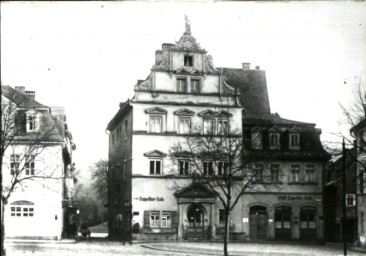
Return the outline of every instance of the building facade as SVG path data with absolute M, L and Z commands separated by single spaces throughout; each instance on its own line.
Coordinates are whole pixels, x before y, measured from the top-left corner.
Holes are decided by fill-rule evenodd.
M 366 148 L 366 119 L 362 119 L 356 126 L 351 129 L 351 134 L 353 134 L 356 139 L 357 159 L 357 192 L 356 196 L 357 206 L 358 230 L 358 234 L 359 240 L 362 246 L 366 247 L 366 185 L 365 187 L 366 179 L 366 171 L 365 167 L 366 159 L 366 152 L 365 154 Z
M 231 239 L 322 239 L 323 230 L 322 197 L 322 174 L 324 160 L 327 156 L 319 142 L 320 131 L 315 129 L 315 125 L 283 119 L 270 113 L 269 104 L 264 71 L 257 67 L 253 71 L 246 63 L 242 69 L 214 68 L 212 59 L 191 34 L 189 23 L 186 23 L 186 31 L 176 44 L 163 44 L 162 49 L 155 52 L 155 63 L 147 80 L 139 80 L 135 88 L 135 94 L 132 99 L 120 104 L 120 109 L 108 124 L 109 140 L 109 185 L 108 189 L 109 223 L 109 232 L 111 237 L 121 238 L 132 233 L 133 239 L 179 239 L 200 238 L 221 239 L 224 233 L 224 215 L 223 206 L 214 193 L 203 186 L 193 183 L 188 162 L 183 158 L 176 163 L 171 160 L 171 149 L 196 128 L 203 134 L 210 131 L 219 136 L 221 131 L 229 129 L 242 134 L 249 155 L 245 154 L 243 158 L 250 157 L 255 159 L 258 172 L 267 177 L 272 175 L 272 180 L 257 178 L 258 190 L 243 194 L 231 213 L 230 220 Z M 275 188 L 271 191 L 265 190 L 264 182 L 273 184 Z M 213 166 L 213 172 L 218 172 Z
M 4 213 L 5 234 L 7 238 L 57 239 L 61 239 L 63 233 L 68 230 L 69 221 L 65 218 L 73 207 L 73 177 L 72 152 L 75 148 L 71 134 L 67 127 L 65 114 L 62 107 L 49 107 L 35 101 L 35 91 L 25 91 L 25 87 L 18 87 L 2 86 L 2 142 L 5 146 L 2 161 L 3 185 L 3 194 L 7 194 L 9 190 L 12 190 L 5 206 Z

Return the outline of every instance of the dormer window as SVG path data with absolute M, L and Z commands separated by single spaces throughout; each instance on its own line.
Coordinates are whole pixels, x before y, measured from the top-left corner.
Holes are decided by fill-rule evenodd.
M 184 58 L 184 66 L 187 67 L 193 67 L 193 56 L 185 55 Z
M 280 148 L 280 133 L 270 133 L 269 136 L 269 145 L 270 149 L 276 149 Z
M 251 133 L 251 140 L 252 148 L 255 149 L 261 149 L 262 147 L 262 135 L 259 131 L 255 131 Z
M 296 133 L 293 133 L 289 135 L 289 144 L 290 142 L 289 147 L 291 149 L 299 149 L 300 147 L 300 134 Z
M 28 133 L 31 132 L 38 132 L 39 130 L 39 123 L 41 115 L 42 114 L 38 113 L 34 110 L 31 110 L 26 113 L 26 130 Z

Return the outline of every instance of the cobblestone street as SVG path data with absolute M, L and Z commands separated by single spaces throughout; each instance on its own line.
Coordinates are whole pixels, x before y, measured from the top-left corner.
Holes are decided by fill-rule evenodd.
M 180 242 L 158 243 L 127 244 L 123 245 L 122 243 L 106 241 L 81 241 L 77 243 L 32 243 L 26 242 L 22 243 L 16 242 L 6 242 L 7 255 L 15 256 L 22 255 L 35 255 L 44 256 L 53 255 L 72 256 L 93 255 L 97 256 L 116 255 L 177 255 L 181 256 L 188 255 L 222 255 L 222 243 L 204 243 Z M 308 256 L 315 255 L 343 255 L 342 245 L 308 245 L 282 244 L 234 243 L 229 245 L 230 255 L 252 256 L 260 255 L 264 256 L 287 255 L 304 255 Z M 348 251 L 348 256 L 365 255 L 364 253 L 351 250 Z

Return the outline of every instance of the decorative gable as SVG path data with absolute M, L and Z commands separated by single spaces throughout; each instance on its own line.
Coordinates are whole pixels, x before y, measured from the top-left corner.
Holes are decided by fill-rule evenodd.
M 152 157 L 159 158 L 165 157 L 168 155 L 158 150 L 153 150 L 145 153 L 144 152 L 144 156 L 147 157 L 154 158 Z
M 272 132 L 281 132 L 281 129 L 275 125 L 273 126 L 267 131 Z
M 145 110 L 145 113 L 148 114 L 153 114 L 164 115 L 168 112 L 167 111 L 163 109 L 158 107 L 153 107 L 155 108 L 150 108 Z
M 295 125 L 296 126 L 294 126 L 287 131 L 291 132 L 298 133 L 301 131 L 301 128 L 300 128 Z
M 196 113 L 188 109 L 181 109 L 174 112 L 174 114 L 178 116 L 192 116 Z
M 203 185 L 198 183 L 192 183 L 192 184 L 185 188 L 175 193 L 175 196 L 178 198 L 214 198 L 216 197 L 215 193 L 211 191 Z
M 219 112 L 215 115 L 218 117 L 226 117 L 227 118 L 232 116 L 234 115 L 226 111 L 223 110 Z
M 206 110 L 204 111 L 203 111 L 199 113 L 198 112 L 198 116 L 203 117 L 215 117 L 217 114 L 218 113 L 211 110 Z

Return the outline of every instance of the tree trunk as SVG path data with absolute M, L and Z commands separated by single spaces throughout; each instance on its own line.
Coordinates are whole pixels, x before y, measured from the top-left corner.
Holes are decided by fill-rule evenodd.
M 6 251 L 4 246 L 5 234 L 4 216 L 5 211 L 5 199 L 4 201 L 2 197 L 1 202 L 1 255 L 4 256 L 6 255 Z
M 229 214 L 229 210 L 225 209 L 225 225 L 224 242 L 224 256 L 229 256 L 228 250 L 229 238 L 229 227 L 230 229 L 229 224 L 229 216 L 230 218 Z

